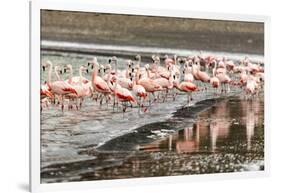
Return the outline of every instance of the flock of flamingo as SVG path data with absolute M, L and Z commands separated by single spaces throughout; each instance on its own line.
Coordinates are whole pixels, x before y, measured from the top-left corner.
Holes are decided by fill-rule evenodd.
M 124 113 L 127 107 L 137 107 L 145 112 L 153 103 L 164 102 L 170 97 L 175 101 L 179 93 L 187 93 L 187 105 L 193 100 L 192 93 L 211 93 L 218 96 L 230 92 L 232 87 L 239 87 L 248 99 L 256 95 L 263 89 L 264 73 L 264 67 L 259 63 L 255 63 L 247 57 L 239 61 L 234 61 L 223 57 L 219 57 L 211 55 L 205 56 L 200 55 L 181 57 L 165 55 L 163 60 L 157 55 L 152 55 L 152 63 L 142 66 L 141 56 L 137 55 L 133 60 L 127 60 L 125 66 L 127 67 L 123 70 L 118 69 L 118 59 L 114 56 L 109 59 L 107 64 L 100 64 L 96 57 L 84 65 L 79 68 L 79 76 L 73 76 L 73 71 L 71 63 L 63 66 L 54 65 L 49 60 L 42 64 L 43 71 L 48 70 L 48 79 L 41 86 L 41 111 L 51 105 L 56 106 L 60 106 L 62 111 L 65 111 L 66 101 L 69 110 L 74 109 L 81 110 L 83 102 L 86 97 L 91 98 L 100 103 L 100 106 L 112 104 L 113 110 L 121 108 Z M 69 73 L 69 77 L 64 81 L 61 77 L 61 73 Z M 91 79 L 87 79 L 83 74 L 91 72 Z M 56 80 L 51 79 L 55 73 Z

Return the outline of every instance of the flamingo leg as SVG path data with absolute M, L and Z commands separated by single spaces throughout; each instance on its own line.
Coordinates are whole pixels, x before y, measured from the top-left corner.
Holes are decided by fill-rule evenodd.
M 61 96 L 61 107 L 63 113 L 64 111 L 64 96 Z

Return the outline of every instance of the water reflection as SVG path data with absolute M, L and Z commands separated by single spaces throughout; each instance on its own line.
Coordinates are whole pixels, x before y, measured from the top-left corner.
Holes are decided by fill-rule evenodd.
M 257 99 L 252 101 L 246 101 L 244 100 L 232 102 L 221 102 L 215 105 L 209 110 L 199 114 L 197 121 L 192 125 L 179 130 L 163 139 L 157 140 L 149 144 L 143 145 L 138 149 L 145 152 L 168 151 L 174 151 L 177 153 L 206 152 L 213 152 L 221 151 L 232 144 L 236 144 L 241 145 L 245 143 L 248 151 L 252 149 L 252 141 L 255 134 L 255 129 L 262 126 L 263 122 L 263 117 L 260 117 L 263 111 L 260 99 Z M 228 108 L 231 104 L 234 108 Z

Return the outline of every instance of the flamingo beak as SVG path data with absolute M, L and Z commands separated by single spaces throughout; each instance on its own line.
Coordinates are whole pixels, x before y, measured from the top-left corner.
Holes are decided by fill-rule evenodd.
M 86 71 L 87 75 L 89 72 L 89 70 L 87 68 Z
M 88 68 L 90 66 L 90 62 L 88 62 Z
M 61 75 L 63 72 L 62 70 L 59 71 Z
M 45 66 L 42 66 L 44 72 L 46 70 Z
M 94 69 L 94 66 L 92 64 L 91 69 Z
M 132 72 L 134 72 L 134 68 L 132 68 Z
M 64 73 L 66 73 L 67 69 L 64 69 Z

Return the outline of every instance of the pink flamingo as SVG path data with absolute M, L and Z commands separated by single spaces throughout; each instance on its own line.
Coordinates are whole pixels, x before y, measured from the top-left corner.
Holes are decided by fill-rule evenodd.
M 149 72 L 149 65 L 147 65 L 146 68 L 147 73 L 147 77 L 142 77 L 140 80 L 139 67 L 137 70 L 137 76 L 136 80 L 138 85 L 140 85 L 144 87 L 146 91 L 147 92 L 153 95 L 155 101 L 156 99 L 154 93 L 157 91 L 161 91 L 162 89 L 161 85 L 160 85 L 153 80 L 154 79 L 148 78 L 150 77 Z M 149 94 L 149 101 L 151 104 L 150 96 Z
M 231 80 L 229 76 L 225 73 L 220 73 L 216 74 L 216 76 L 219 80 L 222 85 L 223 85 L 222 92 L 228 92 L 230 90 L 229 85 L 231 82 Z
M 188 82 L 192 82 L 194 81 L 194 77 L 192 73 L 192 67 L 189 66 L 189 64 L 192 64 L 192 61 L 187 61 L 185 64 L 184 69 L 184 73 L 183 71 L 184 77 L 184 81 Z
M 207 73 L 200 70 L 200 63 L 198 59 L 197 59 L 195 63 L 195 65 L 192 65 L 193 71 L 193 75 L 196 80 L 200 80 L 203 85 L 204 85 L 205 89 L 206 91 L 207 89 L 207 88 L 205 84 L 206 83 L 210 82 L 210 78 L 208 74 Z
M 41 85 L 40 91 L 41 99 L 48 98 L 46 97 L 53 98 L 54 97 L 53 92 L 52 94 L 50 87 L 46 84 L 42 84 L 44 85 Z
M 78 100 L 80 100 L 79 106 L 81 110 L 82 104 L 83 100 L 84 102 L 84 97 L 89 96 L 91 95 L 91 91 L 90 84 L 86 83 L 83 83 L 84 78 L 82 74 L 84 72 L 88 73 L 88 69 L 83 66 L 82 65 L 79 69 L 79 74 L 80 79 L 78 83 L 72 83 L 73 88 L 75 89 L 77 94 L 76 95 L 72 94 L 68 94 L 64 97 L 66 97 L 72 100 L 76 100 L 76 107 L 78 111 Z M 72 105 L 70 105 L 70 108 L 72 108 Z M 73 76 L 71 74 L 70 72 L 70 76 Z M 72 78 L 70 77 L 70 78 L 68 80 Z
M 50 101 L 48 100 L 54 98 L 54 96 L 52 92 L 51 91 L 51 90 L 47 84 L 43 84 L 42 86 L 41 84 L 40 93 L 40 103 L 41 101 L 40 110 L 42 111 L 44 107 L 48 107 Z
M 256 93 L 256 89 L 258 85 L 257 84 L 255 77 L 252 75 L 250 75 L 247 80 L 245 89 L 246 93 L 246 96 L 252 96 Z
M 142 102 L 144 101 L 147 96 L 147 93 L 144 87 L 140 85 L 139 86 L 136 82 L 136 77 L 133 81 L 133 85 L 132 90 L 135 95 L 138 99 L 138 101 L 139 107 L 143 106 Z
M 240 78 L 239 82 L 241 85 L 242 86 L 246 84 L 248 77 L 247 72 L 246 74 L 246 70 L 242 70 L 242 72 L 240 74 Z
M 192 93 L 193 92 L 197 90 L 197 86 L 194 83 L 190 82 L 184 82 L 184 81 L 180 83 L 178 81 L 175 85 L 175 87 L 180 91 L 188 93 L 187 98 L 188 104 L 190 104 L 190 100 L 191 101 L 193 100 L 191 95 Z
M 100 105 L 102 105 L 102 102 L 104 97 L 105 97 L 107 101 L 108 99 L 107 100 L 108 95 L 112 92 L 111 91 L 109 87 L 105 80 L 104 80 L 99 76 L 97 75 L 98 69 L 98 65 L 99 65 L 96 59 L 94 59 L 93 66 L 94 69 L 92 73 L 92 85 L 95 90 L 96 91 L 102 94 L 103 96 L 100 101 Z
M 211 84 L 213 88 L 217 89 L 220 85 L 220 81 L 219 80 L 216 76 L 216 72 L 217 64 L 215 60 L 215 66 L 214 66 L 212 75 L 213 75 L 210 79 L 210 84 Z
M 171 58 L 170 59 L 168 55 L 165 55 L 164 58 L 165 58 L 164 61 L 165 66 L 167 67 L 172 64 L 175 64 L 176 61 Z
M 73 77 L 73 69 L 71 64 L 67 64 L 64 68 L 64 72 L 65 74 L 68 70 L 70 74 L 69 77 L 66 81 L 70 84 L 76 84 L 80 83 L 81 80 L 82 82 L 82 83 L 86 84 L 91 81 L 88 80 L 88 79 L 82 76 L 81 78 L 81 76 L 77 76 Z M 85 70 L 88 71 L 88 69 Z
M 117 82 L 119 82 L 115 79 L 119 79 L 117 77 L 113 77 L 114 87 L 114 94 L 117 98 L 117 100 L 121 101 L 123 103 L 123 112 L 127 111 L 126 110 L 126 104 L 124 104 L 124 103 L 128 102 L 132 104 L 132 103 L 136 103 L 137 102 L 131 92 L 127 89 L 120 86 L 116 86 L 118 85 Z
M 152 58 L 154 62 L 153 63 L 151 66 L 151 70 L 155 77 L 158 78 L 162 77 L 163 78 L 169 79 L 170 74 L 169 69 L 169 68 L 171 65 L 171 63 L 167 64 L 166 67 L 164 67 L 160 66 L 160 58 L 158 56 L 154 56 L 153 54 Z M 153 76 L 149 77 L 152 78 L 152 77 Z
M 45 65 L 46 65 L 47 68 L 49 68 L 48 75 L 48 80 L 47 84 L 48 86 L 51 90 L 51 92 L 61 97 L 61 106 L 62 112 L 64 109 L 64 97 L 66 94 L 70 94 L 72 93 L 77 95 L 77 93 L 75 89 L 69 84 L 62 80 L 60 80 L 60 78 L 58 74 L 59 67 L 57 65 L 55 68 L 55 73 L 58 79 L 57 81 L 52 82 L 52 66 L 53 66 L 51 62 L 49 61 L 47 61 Z
M 161 86 L 162 90 L 165 91 L 165 96 L 163 98 L 163 102 L 165 102 L 165 100 L 167 97 L 169 90 L 173 88 L 174 87 L 173 82 L 172 72 L 172 68 L 170 68 L 169 76 L 168 79 L 166 78 L 161 77 L 159 78 L 154 79 L 153 81 Z
M 175 81 L 174 80 L 174 85 L 178 90 L 182 92 L 186 92 L 187 94 L 187 101 L 189 106 L 191 100 L 193 100 L 192 97 L 192 92 L 196 91 L 197 90 L 197 86 L 193 83 L 192 82 L 188 82 L 182 81 L 183 82 Z M 183 72 L 180 77 L 180 80 L 183 80 Z M 173 76 L 175 80 L 175 75 L 173 75 Z

